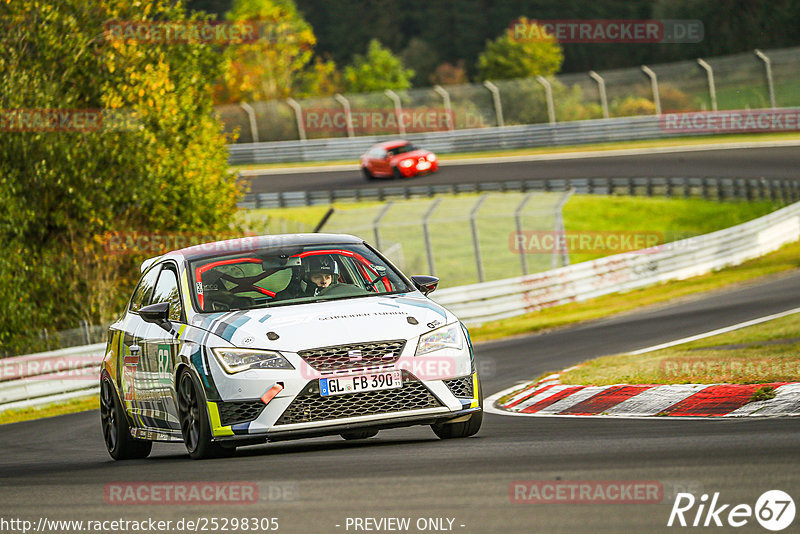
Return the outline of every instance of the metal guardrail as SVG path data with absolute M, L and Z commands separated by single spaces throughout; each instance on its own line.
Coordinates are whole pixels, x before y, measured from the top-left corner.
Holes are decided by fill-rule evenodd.
M 473 325 L 523 314 L 564 303 L 582 301 L 603 295 L 629 290 L 670 280 L 687 278 L 707 273 L 726 266 L 735 265 L 775 250 L 783 245 L 800 239 L 800 201 L 763 217 L 724 230 L 671 243 L 642 251 L 619 254 L 531 275 L 440 290 L 433 295 L 434 300 L 450 309 L 466 323 Z
M 605 178 L 549 179 L 451 184 L 408 185 L 358 189 L 284 192 L 247 194 L 238 205 L 243 208 L 269 208 L 320 205 L 328 205 L 334 202 L 363 201 L 380 201 L 403 198 L 433 197 L 437 195 L 450 194 L 517 191 L 523 192 L 534 191 L 564 191 L 572 188 L 578 194 L 588 194 L 645 196 L 694 197 L 712 200 L 769 200 L 791 202 L 800 200 L 800 182 L 760 178 L 724 178 L 718 177 L 696 178 L 674 177 L 644 177 L 640 178 Z
M 643 116 L 566 122 L 555 124 L 535 124 L 406 134 L 403 138 L 434 152 L 443 154 L 549 146 L 642 139 L 652 139 L 697 134 L 669 132 L 662 128 L 660 118 L 656 116 Z M 302 141 L 284 141 L 228 145 L 230 165 L 250 164 L 347 160 L 356 160 L 373 145 L 380 142 L 398 138 L 394 135 L 363 136 L 348 138 L 311 139 Z
M 685 136 L 708 135 L 715 133 L 691 128 L 682 129 L 665 127 L 665 115 L 571 121 L 553 124 L 533 124 L 418 133 L 411 133 L 401 137 L 434 152 L 444 154 L 554 146 L 646 139 L 668 138 Z M 396 139 L 398 135 L 371 136 L 266 142 L 228 145 L 230 165 L 274 163 L 351 160 L 355 161 L 374 144 L 386 140 Z M 768 110 L 783 116 L 800 113 L 800 108 L 791 107 Z M 736 133 L 729 130 L 720 130 L 719 134 Z
M 0 359 L 0 411 L 30 407 L 99 393 L 99 369 L 105 350 L 105 343 L 94 344 L 22 356 Z
M 670 280 L 687 278 L 707 273 L 726 266 L 735 265 L 775 250 L 783 245 L 800 239 L 800 201 L 762 217 L 724 230 L 675 242 L 645 250 L 615 255 L 525 276 L 439 290 L 433 294 L 434 300 L 447 307 L 469 325 L 511 317 L 564 303 L 581 301 L 607 294 L 625 291 Z M 99 389 L 99 367 L 105 348 L 105 343 L 91 345 L 0 360 L 0 411 L 44 404 L 97 393 Z

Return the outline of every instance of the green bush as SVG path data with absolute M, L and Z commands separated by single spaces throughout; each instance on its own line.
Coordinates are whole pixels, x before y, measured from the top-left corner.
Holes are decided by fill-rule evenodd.
M 97 324 L 114 318 L 138 274 L 138 263 L 154 251 L 122 255 L 110 254 L 103 237 L 110 232 L 171 233 L 228 232 L 239 194 L 234 177 L 227 172 L 226 140 L 215 117 L 209 85 L 219 74 L 219 52 L 210 45 L 141 42 L 104 38 L 104 23 L 111 21 L 186 21 L 185 11 L 180 1 L 144 0 L 134 4 L 121 0 L 43 0 L 36 2 L 4 3 L 0 13 L 8 24 L 0 38 L 0 109 L 31 118 L 45 110 L 97 110 L 106 119 L 90 127 L 76 123 L 48 128 L 17 128 L 5 121 L 0 148 L 0 241 L 4 252 L 0 256 L 0 355 L 24 350 L 30 338 L 43 329 L 56 330 L 76 326 L 81 319 Z M 132 121 L 114 125 L 108 121 L 111 112 L 121 112 Z

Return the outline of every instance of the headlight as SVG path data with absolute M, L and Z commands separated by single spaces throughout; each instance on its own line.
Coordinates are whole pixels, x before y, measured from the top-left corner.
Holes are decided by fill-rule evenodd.
M 227 373 L 231 374 L 243 371 L 247 369 L 295 369 L 283 356 L 276 352 L 247 349 L 227 348 L 213 348 L 213 352 Z
M 414 163 L 414 161 L 412 160 L 404 160 L 399 163 L 400 168 L 401 167 L 406 168 L 411 167 Z
M 434 162 L 436 159 L 436 158 L 435 154 L 431 153 L 432 154 L 428 154 L 426 159 L 430 162 Z
M 463 349 L 464 345 L 464 338 L 459 323 L 453 323 L 453 324 L 439 328 L 421 336 L 419 342 L 416 352 L 416 356 L 427 354 L 442 349 L 449 348 L 459 350 Z

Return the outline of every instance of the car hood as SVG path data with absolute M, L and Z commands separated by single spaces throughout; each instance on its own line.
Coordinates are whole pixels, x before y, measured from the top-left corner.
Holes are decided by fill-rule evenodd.
M 218 336 L 238 347 L 266 349 L 293 352 L 312 348 L 362 342 L 413 338 L 440 326 L 455 321 L 456 317 L 444 308 L 418 293 L 396 295 L 363 297 L 350 299 L 211 314 L 198 315 L 193 324 Z

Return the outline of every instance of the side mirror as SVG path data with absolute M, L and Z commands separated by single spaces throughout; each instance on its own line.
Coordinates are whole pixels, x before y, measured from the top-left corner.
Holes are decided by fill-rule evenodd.
M 439 278 L 431 276 L 423 275 L 414 275 L 416 276 L 411 276 L 411 280 L 416 288 L 420 291 L 426 296 L 432 292 L 437 288 L 439 282 Z
M 169 319 L 169 312 L 170 302 L 162 302 L 143 307 L 139 311 L 139 315 L 144 321 L 155 324 L 168 331 L 171 326 Z

